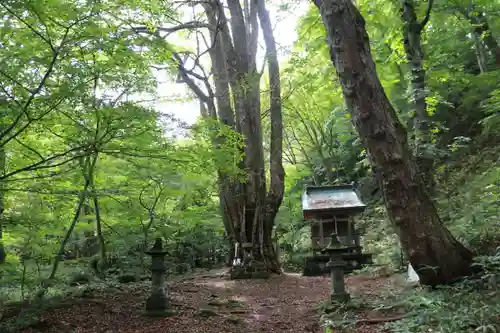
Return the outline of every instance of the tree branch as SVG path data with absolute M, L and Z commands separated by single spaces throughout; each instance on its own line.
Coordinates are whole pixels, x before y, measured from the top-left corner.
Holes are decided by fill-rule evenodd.
M 84 151 L 86 147 L 84 146 L 80 146 L 52 156 L 41 160 L 28 166 L 15 170 L 0 176 L 0 181 L 10 177 L 23 172 L 50 168 L 63 165 L 68 163 L 82 156 L 87 154 L 77 154 Z M 73 154 L 71 153 L 75 153 L 75 155 L 68 158 L 61 162 L 56 163 L 52 164 L 46 164 L 48 163 L 67 156 Z
M 30 151 L 37 155 L 40 159 L 44 159 L 43 155 L 41 155 L 38 151 L 31 147 L 19 140 L 20 139 L 15 138 L 14 141 L 15 141 Z
M 40 92 L 45 85 L 46 82 L 52 73 L 54 69 L 56 63 L 58 59 L 63 46 L 66 42 L 70 29 L 71 28 L 67 28 L 65 32 L 61 42 L 56 50 L 51 46 L 52 52 L 52 58 L 50 63 L 44 75 L 35 89 L 31 91 L 31 95 L 23 106 L 21 111 L 14 121 L 0 134 L 0 139 L 3 139 L 8 133 L 14 129 L 21 119 L 23 115 L 27 115 L 28 110 L 31 104 L 35 98 Z M 2 142 L 2 146 L 9 142 L 6 140 Z M 24 128 L 23 129 L 27 128 L 27 124 Z M 13 137 L 9 138 L 10 141 Z M 28 124 L 29 124 L 32 120 Z
M 419 31 L 422 31 L 426 25 L 429 21 L 430 17 L 430 14 L 432 10 L 434 0 L 428 0 L 428 5 L 424 19 L 422 21 L 419 25 Z
M 174 53 L 174 58 L 178 63 L 179 71 L 181 75 L 182 79 L 196 95 L 199 99 L 206 103 L 213 102 L 212 98 L 213 94 L 205 94 L 202 90 L 194 81 L 190 76 L 191 74 L 196 78 L 206 82 L 208 81 L 208 78 L 205 78 L 193 72 L 188 70 L 184 67 L 183 62 L 178 53 Z
M 46 43 L 47 43 L 53 52 L 56 52 L 56 50 L 50 39 L 46 37 L 31 25 L 20 16 L 11 9 L 4 4 L 5 3 L 0 3 L 1 6 L 8 12 L 27 27 L 36 35 Z M 34 14 L 38 15 L 37 13 Z
M 170 28 L 164 27 L 158 27 L 153 30 L 151 28 L 143 26 L 136 27 L 132 27 L 132 30 L 137 33 L 141 33 L 156 34 L 159 32 L 167 33 L 166 37 L 175 32 L 183 30 L 191 30 L 203 28 L 210 29 L 214 29 L 214 27 L 207 23 L 196 21 L 191 21 Z

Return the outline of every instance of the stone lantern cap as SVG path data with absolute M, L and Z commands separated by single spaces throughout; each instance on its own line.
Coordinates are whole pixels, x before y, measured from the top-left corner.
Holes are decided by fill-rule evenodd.
M 157 237 L 153 246 L 150 250 L 144 252 L 147 254 L 153 256 L 160 256 L 165 255 L 169 252 L 163 249 L 163 241 L 161 237 Z
M 340 242 L 337 233 L 333 233 L 331 234 L 330 243 L 320 252 L 325 253 L 330 255 L 339 254 L 343 254 L 347 251 L 354 247 L 350 246 L 346 246 Z

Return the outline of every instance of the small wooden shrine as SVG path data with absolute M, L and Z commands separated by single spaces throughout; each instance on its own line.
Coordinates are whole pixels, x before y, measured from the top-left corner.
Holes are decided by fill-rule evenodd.
M 360 235 L 356 230 L 354 217 L 365 210 L 366 206 L 359 197 L 353 185 L 338 185 L 331 186 L 307 187 L 302 196 L 302 207 L 304 219 L 311 223 L 311 247 L 313 256 L 307 258 L 306 261 L 303 274 L 306 276 L 314 276 L 323 275 L 329 271 L 324 267 L 328 260 L 328 256 L 322 255 L 321 251 L 326 247 L 329 240 L 329 236 L 333 233 L 337 234 L 339 239 L 344 245 L 352 247 L 350 253 L 346 254 L 346 260 L 348 264 L 347 272 L 358 269 L 364 264 L 372 263 L 371 254 L 363 254 L 360 244 Z

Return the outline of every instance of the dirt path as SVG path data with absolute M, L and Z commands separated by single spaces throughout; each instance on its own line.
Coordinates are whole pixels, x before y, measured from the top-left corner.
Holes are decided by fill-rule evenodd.
M 147 283 L 130 285 L 120 293 L 113 293 L 110 297 L 95 292 L 90 299 L 83 299 L 63 309 L 56 310 L 42 314 L 42 324 L 23 331 L 27 333 L 43 332 L 72 333 L 210 333 L 262 333 L 266 332 L 315 333 L 322 332 L 318 324 L 319 320 L 316 309 L 319 303 L 328 298 L 330 285 L 328 278 L 316 277 L 305 277 L 295 274 L 287 274 L 266 280 L 246 280 L 232 281 L 219 277 L 217 273 L 199 275 L 173 283 L 169 288 L 175 315 L 167 318 L 150 318 L 143 315 L 144 298 L 148 296 Z M 374 286 L 374 280 L 364 280 L 357 277 L 349 277 L 347 283 L 352 293 L 380 292 L 380 285 L 384 285 L 384 281 L 378 280 Z M 373 326 L 369 328 L 359 328 L 358 332 L 381 332 Z M 389 289 L 390 282 L 386 282 Z

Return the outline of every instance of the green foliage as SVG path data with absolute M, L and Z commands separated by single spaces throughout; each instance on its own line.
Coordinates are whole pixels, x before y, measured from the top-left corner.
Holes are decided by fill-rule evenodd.
M 427 110 L 429 114 L 432 141 L 426 149 L 434 159 L 437 185 L 435 197 L 442 220 L 455 236 L 482 257 L 477 257 L 484 269 L 482 275 L 439 290 L 422 290 L 406 291 L 394 300 L 394 294 L 381 302 L 379 309 L 405 308 L 409 317 L 386 326 L 394 332 L 498 332 L 498 326 L 498 254 L 494 250 L 500 245 L 499 204 L 500 186 L 498 138 L 499 128 L 498 69 L 493 52 L 487 52 L 488 71 L 480 73 L 477 58 L 476 45 L 471 33 L 474 27 L 464 16 L 464 11 L 477 10 L 474 14 L 485 13 L 490 29 L 487 33 L 499 38 L 498 2 L 435 1 L 430 21 L 423 33 L 424 64 L 426 71 Z M 282 75 L 289 85 L 285 105 L 289 124 L 287 128 L 290 162 L 298 167 L 287 184 L 286 197 L 294 198 L 284 202 L 280 217 L 289 221 L 284 238 L 288 240 L 294 228 L 304 230 L 304 238 L 290 253 L 281 255 L 293 264 L 295 251 L 301 247 L 300 256 L 308 255 L 308 232 L 301 222 L 299 195 L 304 185 L 330 183 L 321 177 L 325 162 L 321 155 L 332 156 L 336 163 L 348 161 L 347 178 L 337 174 L 333 182 L 348 182 L 355 180 L 368 208 L 357 220 L 357 227 L 363 234 L 363 250 L 374 254 L 375 263 L 397 269 L 402 263 L 399 241 L 386 216 L 383 200 L 371 173 L 366 167 L 367 160 L 361 145 L 352 131 L 346 136 L 335 136 L 339 143 L 326 145 L 337 149 L 333 154 L 327 155 L 315 141 L 314 131 L 321 133 L 317 123 L 325 124 L 329 111 L 343 107 L 340 88 L 335 82 L 327 47 L 324 41 L 325 31 L 317 11 L 312 5 L 299 22 L 297 43 Z M 387 94 L 399 117 L 406 126 L 412 141 L 412 117 L 410 75 L 403 47 L 400 2 L 356 1 L 357 5 L 366 21 L 372 55 L 377 67 L 377 73 Z M 336 309 L 333 330 L 355 331 L 356 315 L 349 308 Z M 349 124 L 342 121 L 342 116 L 337 114 L 327 128 L 334 133 L 348 133 Z M 414 1 L 419 19 L 425 15 L 428 2 Z M 292 218 L 291 207 L 295 208 L 297 219 Z M 374 270 L 366 267 L 365 272 Z
M 470 247 L 478 253 L 492 253 L 498 245 L 500 227 L 498 223 L 500 212 L 498 208 L 500 180 L 500 168 L 498 164 L 498 149 L 488 149 L 475 156 L 468 156 L 465 170 L 453 170 L 447 178 L 449 186 L 444 197 L 439 202 L 443 217 L 453 232 Z
M 498 66 L 494 65 L 493 51 L 488 57 L 488 72 L 479 73 L 474 41 L 470 33 L 473 28 L 463 14 L 470 4 L 462 1 L 437 1 L 432 9 L 430 22 L 423 33 L 423 46 L 425 59 L 427 100 L 433 142 L 424 148 L 436 161 L 437 199 L 442 218 L 456 236 L 479 253 L 489 253 L 499 244 L 498 235 L 498 150 L 495 146 L 498 141 Z M 282 215 L 296 228 L 301 228 L 299 195 L 304 185 L 356 182 L 369 209 L 359 218 L 358 226 L 364 233 L 364 250 L 375 254 L 375 261 L 380 264 L 388 264 L 398 267 L 402 262 L 397 238 L 385 215 L 382 199 L 372 178 L 367 157 L 352 127 L 344 106 L 340 87 L 334 78 L 335 74 L 324 38 L 325 31 L 317 9 L 312 5 L 298 22 L 298 39 L 283 70 L 282 78 L 285 83 L 284 102 L 287 160 L 301 170 L 301 177 L 291 178 L 287 186 Z M 392 104 L 412 137 L 412 118 L 409 73 L 403 45 L 399 2 L 357 1 L 357 5 L 366 21 L 372 55 L 377 67 L 377 73 Z M 498 4 L 480 1 L 473 4 L 478 11 L 486 13 L 491 34 L 498 38 Z M 418 18 L 424 17 L 427 3 L 415 1 Z M 290 218 L 290 207 L 295 207 L 297 219 Z M 303 248 L 309 241 L 306 235 L 303 240 Z M 288 226 L 287 236 L 294 229 Z
M 368 253 L 372 253 L 376 264 L 391 266 L 397 268 L 401 267 L 401 250 L 399 246 L 399 241 L 392 226 L 389 222 L 387 217 L 385 208 L 380 201 L 369 202 L 370 205 L 364 213 L 359 216 L 357 227 L 364 231 L 364 250 Z
M 483 127 L 483 134 L 487 136 L 496 134 L 500 128 L 500 89 L 495 89 L 489 93 L 488 99 L 483 103 L 482 108 L 487 116 L 481 120 L 480 123 Z
M 329 60 L 328 50 L 324 41 L 324 27 L 315 9 L 308 11 L 300 21 L 298 26 L 299 37 L 293 48 L 293 52 L 282 71 L 284 120 L 285 152 L 284 158 L 287 163 L 298 166 L 304 167 L 310 170 L 310 182 L 318 185 L 349 181 L 363 175 L 365 166 L 357 164 L 362 150 L 360 143 L 357 139 L 347 111 L 344 104 L 340 86 L 333 81 L 335 71 Z
M 155 101 L 157 80 L 150 68 L 161 66 L 170 75 L 178 71 L 172 60 L 173 44 L 134 32 L 135 27 L 154 29 L 181 17 L 170 2 L 151 0 L 119 1 L 5 0 L 0 5 L 0 168 L 1 240 L 7 251 L 6 263 L 0 264 L 0 301 L 32 300 L 44 288 L 49 296 L 86 285 L 93 286 L 131 276 L 134 281 L 148 276 L 149 260 L 144 253 L 156 236 L 165 238 L 169 274 L 181 274 L 196 268 L 208 268 L 222 264 L 229 249 L 220 216 L 216 179 L 218 170 L 243 182 L 247 179 L 240 167 L 244 139 L 229 127 L 207 118 L 190 127 L 138 100 L 145 96 Z M 499 204 L 500 175 L 498 142 L 500 125 L 500 87 L 492 53 L 488 55 L 489 72 L 479 72 L 470 22 L 462 16 L 470 2 L 437 0 L 423 37 L 428 111 L 431 122 L 432 141 L 428 150 L 434 155 L 437 184 L 436 199 L 444 224 L 478 254 L 492 254 L 500 243 Z M 282 70 L 286 189 L 275 230 L 284 269 L 299 271 L 310 252 L 309 225 L 303 221 L 300 199 L 304 186 L 357 182 L 369 209 L 359 217 L 358 228 L 364 232 L 363 250 L 374 254 L 376 263 L 396 268 L 402 263 L 397 237 L 387 219 L 369 167 L 368 156 L 355 132 L 331 63 L 322 23 L 316 8 L 311 6 L 298 23 L 298 39 Z M 391 327 L 397 332 L 487 330 L 498 314 L 497 290 L 485 291 L 498 276 L 498 255 L 481 258 L 484 271 L 481 280 L 467 281 L 440 291 L 421 291 L 402 300 L 412 315 Z M 412 112 L 408 69 L 401 36 L 400 3 L 377 0 L 356 1 L 364 16 L 379 77 L 401 120 L 411 129 Z M 499 39 L 498 3 L 481 0 L 474 2 L 476 10 L 486 13 L 491 34 Z M 424 15 L 427 3 L 415 1 L 420 18 Z M 63 257 L 56 274 L 49 282 L 55 262 Z M 270 123 L 263 120 L 263 131 L 269 131 Z M 82 206 L 78 208 L 78 197 L 85 195 Z M 61 254 L 60 248 L 65 236 L 69 236 Z M 75 221 L 72 235 L 67 233 Z
M 500 279 L 500 251 L 497 251 L 496 255 L 478 258 L 478 264 L 484 269 L 484 273 L 481 277 L 474 279 L 468 279 L 453 286 L 442 287 L 435 291 L 426 291 L 420 290 L 405 296 L 400 305 L 407 308 L 408 314 L 405 319 L 389 325 L 392 332 L 404 333 L 430 331 L 435 332 L 497 332 L 500 328 L 498 317 L 500 310 L 500 296 L 498 292 L 498 283 Z
M 5 1 L 0 5 L 0 113 L 0 153 L 5 160 L 0 167 L 1 203 L 2 207 L 0 240 L 6 251 L 6 262 L 0 266 L 0 300 L 30 300 L 42 289 L 48 294 L 63 293 L 67 286 L 115 276 L 148 274 L 149 260 L 144 253 L 156 235 L 166 239 L 168 269 L 173 274 L 186 272 L 194 268 L 221 265 L 225 260 L 227 246 L 219 210 L 216 184 L 214 177 L 217 166 L 226 165 L 229 174 L 239 177 L 235 167 L 240 158 L 241 139 L 225 127 L 218 130 L 228 144 L 215 151 L 207 133 L 213 128 L 202 122 L 195 128 L 189 129 L 168 114 L 156 112 L 136 96 L 156 97 L 156 78 L 151 71 L 151 65 L 171 65 L 171 45 L 134 33 L 132 26 L 152 27 L 173 20 L 176 15 L 167 3 L 160 1 L 88 1 L 72 3 L 40 0 L 27 2 Z M 174 138 L 174 132 L 182 132 L 183 140 Z M 78 201 L 81 196 L 85 198 L 80 206 Z
M 280 258 L 285 270 L 296 271 L 301 271 L 303 267 L 305 257 L 309 254 L 309 230 L 308 225 L 303 219 L 301 203 L 299 199 L 303 190 L 303 186 L 306 182 L 302 180 L 309 174 L 309 170 L 300 168 L 292 165 L 286 167 L 285 171 L 287 176 L 285 180 L 285 193 L 282 204 L 275 221 L 276 227 L 276 234 L 279 238 L 280 254 Z
M 200 146 L 199 153 L 209 154 L 205 156 L 198 156 L 201 158 L 208 158 L 212 159 L 215 167 L 231 177 L 240 178 L 241 181 L 245 175 L 243 171 L 238 167 L 243 157 L 242 151 L 244 143 L 242 135 L 235 131 L 230 127 L 210 118 L 200 119 L 194 129 L 194 134 L 193 138 L 197 141 Z

